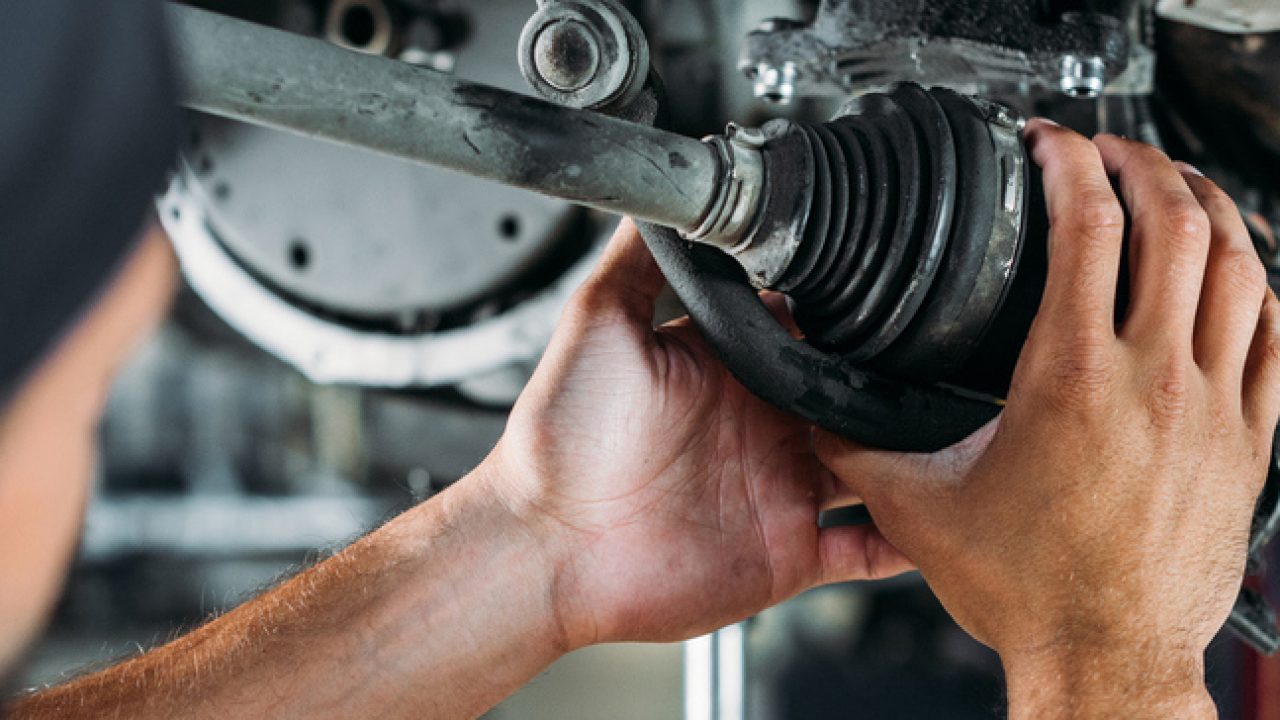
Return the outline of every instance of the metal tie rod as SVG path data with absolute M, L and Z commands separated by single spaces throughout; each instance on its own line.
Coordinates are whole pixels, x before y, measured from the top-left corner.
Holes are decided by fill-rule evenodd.
M 386 58 L 353 52 L 319 40 L 176 4 L 168 4 L 167 13 L 181 76 L 180 103 L 190 109 L 357 147 L 416 162 L 443 167 L 618 214 L 625 214 L 684 231 L 696 229 L 710 213 L 721 171 L 716 151 L 699 140 L 587 111 L 575 110 Z

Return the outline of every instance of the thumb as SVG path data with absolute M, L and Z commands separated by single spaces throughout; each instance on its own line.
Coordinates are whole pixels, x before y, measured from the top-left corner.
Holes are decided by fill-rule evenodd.
M 796 322 L 789 306 L 787 298 L 784 294 L 773 291 L 765 291 L 760 294 L 761 300 L 775 320 L 795 339 L 803 338 L 803 333 Z
M 997 417 L 954 446 L 935 453 L 906 453 L 873 449 L 820 429 L 815 430 L 814 449 L 819 461 L 829 469 L 839 481 L 853 489 L 876 515 L 896 515 L 898 508 L 917 507 L 938 497 L 938 488 L 958 484 L 990 443 L 1001 419 Z
M 825 528 L 819 532 L 820 569 L 818 583 L 823 584 L 885 578 L 916 569 L 911 560 L 885 538 L 874 525 Z
M 927 456 L 873 449 L 821 429 L 815 429 L 814 450 L 818 459 L 833 474 L 837 481 L 848 487 L 871 507 L 878 508 L 883 504 L 897 504 L 897 498 L 908 493 L 911 487 L 919 482 L 927 464 L 922 460 Z
M 646 330 L 651 329 L 655 311 L 655 303 L 665 284 L 665 279 L 644 242 L 634 222 L 624 217 L 606 248 L 596 269 L 577 292 L 573 301 L 583 310 L 596 315 L 620 314 L 628 320 L 644 326 Z

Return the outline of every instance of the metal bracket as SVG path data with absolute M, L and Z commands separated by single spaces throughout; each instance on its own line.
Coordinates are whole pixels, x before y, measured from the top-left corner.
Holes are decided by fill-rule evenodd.
M 1095 12 L 1048 14 L 1038 4 L 1005 0 L 905 0 L 897 3 L 870 0 L 821 0 L 815 21 L 810 26 L 784 19 L 769 20 L 748 36 L 738 66 L 755 85 L 758 98 L 785 103 L 795 96 L 836 96 L 883 89 L 895 81 L 913 81 L 931 86 L 943 85 L 967 93 L 988 92 L 992 86 L 1044 87 L 1080 97 L 1094 96 L 1126 69 L 1130 59 L 1130 39 L 1127 24 L 1135 3 L 1125 0 L 1097 3 Z

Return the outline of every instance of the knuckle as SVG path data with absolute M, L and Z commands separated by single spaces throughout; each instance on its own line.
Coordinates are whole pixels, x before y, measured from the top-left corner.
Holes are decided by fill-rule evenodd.
M 1225 253 L 1218 262 L 1218 270 L 1225 278 L 1230 286 L 1246 296 L 1251 298 L 1264 292 L 1267 287 L 1267 278 L 1266 271 L 1256 253 L 1250 250 L 1232 250 Z
M 1229 212 L 1234 215 L 1237 211 L 1237 206 L 1227 193 L 1214 181 L 1206 177 L 1197 176 L 1194 180 L 1199 194 L 1204 205 L 1217 211 Z
M 1045 357 L 1043 367 L 1047 382 L 1037 384 L 1047 396 L 1047 401 L 1061 410 L 1072 411 L 1084 411 L 1096 408 L 1106 403 L 1115 384 L 1116 367 L 1104 345 L 1095 338 L 1092 333 L 1079 333 L 1072 345 L 1051 351 Z
M 1157 427 L 1168 428 L 1180 426 L 1189 414 L 1190 402 L 1190 394 L 1188 384 L 1183 378 L 1166 377 L 1153 383 L 1147 395 L 1147 408 L 1149 416 Z
M 1280 325 L 1271 325 L 1267 330 L 1263 344 L 1269 360 L 1280 362 Z
M 1053 219 L 1060 225 L 1066 227 L 1080 234 L 1104 237 L 1107 231 L 1122 229 L 1124 224 L 1124 213 L 1119 201 L 1112 193 L 1100 190 L 1083 191 L 1076 207 L 1064 209 L 1066 216 Z
M 1051 227 L 1055 230 L 1052 242 L 1055 247 L 1074 246 L 1081 252 L 1091 256 L 1104 253 L 1118 252 L 1119 242 L 1124 225 L 1124 213 L 1117 200 L 1099 192 L 1087 194 L 1082 201 L 1073 208 L 1065 210 L 1061 216 L 1051 219 Z
M 1261 339 L 1260 348 L 1260 363 L 1269 368 L 1275 368 L 1280 367 L 1280 327 L 1272 326 L 1265 331 L 1265 336 Z M 1280 384 L 1280 377 L 1277 377 L 1277 382 L 1267 389 L 1274 392 Z
M 1190 198 L 1171 198 L 1158 210 L 1162 219 L 1162 228 L 1172 241 L 1196 244 L 1209 241 L 1211 227 L 1208 215 L 1199 203 Z
M 1189 416 L 1193 398 L 1191 364 L 1190 359 L 1183 359 L 1181 355 L 1172 355 L 1154 373 L 1146 393 L 1146 408 L 1149 416 L 1157 428 L 1168 429 L 1181 426 Z

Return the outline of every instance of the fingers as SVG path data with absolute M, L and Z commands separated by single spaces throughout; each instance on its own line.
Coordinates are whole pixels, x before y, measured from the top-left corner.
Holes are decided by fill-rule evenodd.
M 862 499 L 874 508 L 884 504 L 898 505 L 919 480 L 924 470 L 922 460 L 925 456 L 870 449 L 823 430 L 814 430 L 814 450 L 819 460 L 830 472 L 837 485 L 842 485 L 847 489 L 842 491 L 834 487 L 819 491 L 819 502 L 822 510 L 847 504 L 846 500 Z
M 1246 421 L 1268 441 L 1280 417 L 1280 303 L 1273 292 L 1267 291 L 1249 353 L 1245 370 L 1243 393 L 1243 405 Z
M 842 481 L 834 474 L 828 470 L 824 469 L 820 473 L 816 486 L 815 492 L 818 510 L 825 511 L 862 503 L 862 498 L 854 488 Z
M 862 499 L 878 512 L 897 506 L 908 506 L 916 497 L 933 498 L 936 489 L 961 478 L 990 446 L 995 437 L 1003 416 L 998 416 L 955 445 L 935 453 L 908 453 L 871 449 L 820 429 L 814 429 L 814 451 L 819 460 L 839 482 L 849 487 L 851 494 L 844 496 Z M 833 498 L 838 493 L 830 491 Z
M 915 569 L 914 564 L 882 535 L 875 526 L 866 525 L 854 527 L 837 527 L 820 530 L 818 538 L 820 565 L 820 576 L 818 584 L 823 584 L 890 577 Z
M 794 338 L 800 339 L 802 332 L 795 321 L 786 296 L 782 293 L 770 291 L 760 293 L 761 300 L 775 320 Z
M 820 574 L 817 584 L 822 584 L 889 577 L 914 569 L 914 564 L 884 537 L 875 525 L 861 525 L 825 528 L 818 531 Z M 861 499 L 853 488 L 828 471 L 822 473 L 817 484 L 817 500 L 821 511 L 858 503 Z M 840 462 L 841 449 L 851 446 L 832 436 L 832 444 L 827 453 L 833 462 Z
M 655 302 L 666 281 L 631 219 L 624 218 L 609 243 L 597 268 L 575 295 L 574 302 L 587 313 L 603 314 L 615 311 L 636 322 L 641 322 L 651 328 L 655 311 Z
M 1130 338 L 1156 338 L 1189 348 L 1194 337 L 1195 323 L 1210 243 L 1210 227 L 1208 215 L 1182 175 L 1165 154 L 1151 146 L 1109 135 L 1099 135 L 1095 140 L 1108 171 L 1115 176 L 1133 221 L 1130 239 L 1131 297 L 1123 334 Z
M 1266 274 L 1236 204 L 1212 182 L 1187 165 L 1179 165 L 1185 181 L 1207 214 L 1211 228 L 1210 246 L 1195 332 L 1195 355 L 1197 363 L 1207 374 L 1222 381 L 1224 387 L 1236 388 L 1240 386 L 1253 337 L 1258 329 L 1259 316 L 1267 290 Z
M 1049 336 L 1077 339 L 1086 334 L 1108 338 L 1113 337 L 1115 298 L 1123 238 L 1124 214 L 1112 190 L 1096 146 L 1086 138 L 1050 122 L 1036 119 L 1027 125 L 1026 137 L 1032 156 L 1043 171 L 1045 199 L 1050 220 L 1050 260 L 1043 301 L 1038 321 L 1054 328 Z

